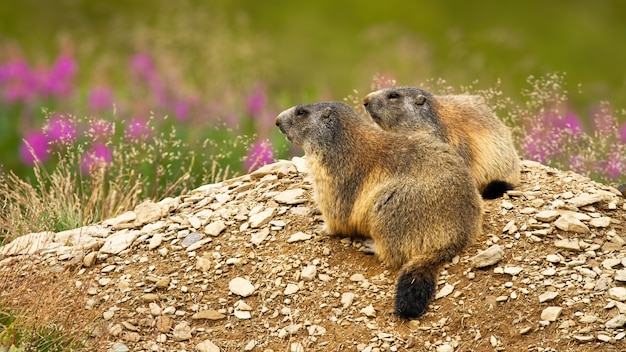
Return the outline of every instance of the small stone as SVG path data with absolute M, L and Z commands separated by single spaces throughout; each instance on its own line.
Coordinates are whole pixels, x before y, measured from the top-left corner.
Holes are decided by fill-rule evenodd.
M 507 274 L 515 276 L 516 275 L 523 271 L 523 268 L 519 267 L 512 267 L 506 266 L 504 269 L 504 273 Z
M 235 317 L 239 319 L 244 320 L 251 319 L 251 312 L 249 311 L 235 310 L 234 313 Z
M 129 347 L 124 344 L 119 342 L 115 342 L 107 351 L 108 352 L 126 352 L 130 351 Z
M 608 227 L 611 223 L 611 218 L 609 217 L 603 216 L 605 217 L 594 218 L 589 221 L 589 225 L 598 228 L 603 228 Z
M 504 209 L 510 210 L 510 209 L 514 208 L 514 204 L 509 201 L 505 200 L 503 200 L 501 204 Z
M 183 248 L 186 248 L 201 240 L 204 236 L 203 234 L 195 232 L 192 232 L 183 239 L 182 244 L 181 244 Z
M 553 223 L 557 228 L 565 231 L 585 234 L 590 232 L 589 228 L 583 223 L 573 215 L 569 213 L 564 213 Z
M 288 284 L 284 291 L 284 295 L 291 295 L 297 293 L 299 290 L 299 286 L 295 284 Z
M 302 344 L 298 342 L 294 342 L 290 344 L 290 352 L 305 352 L 305 350 Z
M 436 348 L 436 352 L 452 352 L 454 351 L 454 347 L 446 343 L 441 345 Z
M 211 309 L 208 310 L 202 310 L 192 315 L 191 319 L 198 320 L 204 319 L 209 320 L 218 320 L 225 319 L 226 317 L 227 316 L 215 310 Z
M 276 210 L 276 208 L 269 208 L 265 210 L 251 216 L 250 215 L 249 221 L 251 229 L 252 228 L 258 228 L 268 223 L 274 215 Z
M 192 217 L 187 218 L 187 220 L 192 227 L 193 229 L 197 230 L 202 224 L 201 220 L 198 217 L 194 216 L 190 216 Z
M 347 293 L 343 293 L 341 297 L 341 302 L 342 306 L 344 309 L 349 307 L 352 304 L 355 297 L 355 294 L 351 292 L 345 292 Z
M 624 314 L 619 314 L 605 323 L 605 326 L 612 329 L 619 328 L 625 325 L 626 325 L 626 315 Z
M 258 342 L 254 339 L 252 339 L 245 345 L 244 350 L 245 351 L 249 351 L 253 350 L 257 343 Z
M 275 196 L 274 199 L 277 203 L 292 205 L 300 204 L 305 202 L 308 200 L 304 196 L 306 193 L 305 189 L 297 188 L 296 189 L 292 189 L 284 191 Z
M 103 318 L 106 320 L 108 320 L 112 319 L 115 313 L 114 311 L 108 310 L 103 313 Z
M 173 318 L 167 315 L 160 315 L 156 320 L 156 327 L 159 332 L 164 333 L 169 333 L 169 332 L 173 325 Z
M 555 241 L 554 245 L 558 248 L 560 248 L 575 251 L 580 251 L 581 249 L 579 243 L 579 241 L 575 240 L 566 239 L 563 239 Z
M 153 302 L 149 303 L 150 314 L 154 316 L 158 316 L 162 314 L 162 310 L 160 306 L 157 304 Z
M 100 248 L 99 253 L 116 255 L 129 247 L 135 240 L 138 236 L 138 231 L 132 231 L 124 230 L 113 234 L 106 239 L 104 245 Z
M 97 252 L 89 252 L 83 259 L 83 266 L 84 266 L 88 268 L 94 265 L 97 257 Z
M 594 335 L 574 335 L 573 338 L 581 342 L 589 342 L 595 340 L 595 339 Z
M 603 201 L 606 198 L 602 195 L 598 194 L 580 194 L 582 195 L 567 200 L 567 204 L 568 203 L 573 206 L 578 208 Z
M 150 293 L 146 293 L 148 294 L 143 295 L 142 300 L 145 302 L 152 302 L 158 300 L 158 295 L 156 294 Z
M 163 209 L 157 204 L 149 200 L 139 204 L 135 207 L 134 212 L 136 214 L 136 218 L 134 222 L 135 227 L 141 226 L 145 224 L 154 222 L 158 220 L 165 215 Z
M 534 217 L 538 220 L 544 222 L 551 222 L 555 220 L 559 215 L 559 212 L 554 210 L 547 210 L 545 211 L 541 211 L 537 213 Z
M 618 281 L 622 282 L 626 282 L 626 270 L 618 270 L 616 273 L 615 280 Z
M 259 231 L 256 232 L 251 235 L 251 243 L 258 246 L 259 245 L 265 241 L 268 236 L 269 236 L 270 232 L 269 228 L 264 228 Z
M 157 288 L 167 288 L 169 285 L 171 281 L 171 278 L 169 277 L 165 277 L 158 280 L 157 280 L 155 284 Z
M 613 287 L 608 290 L 608 294 L 610 298 L 620 302 L 622 302 L 626 301 L 626 288 L 622 287 Z
M 556 321 L 560 315 L 562 311 L 562 307 L 557 307 L 551 306 L 553 307 L 548 307 L 543 310 L 541 314 L 541 320 L 552 322 Z
M 137 214 L 132 211 L 127 211 L 114 218 L 109 219 L 102 221 L 102 226 L 106 227 L 111 226 L 115 230 L 123 228 L 128 228 L 128 224 L 133 224 L 137 218 Z
M 200 343 L 195 346 L 195 350 L 198 352 L 220 352 L 220 348 L 211 341 L 207 339 Z
M 312 238 L 312 236 L 308 234 L 301 232 L 297 232 L 293 234 L 292 234 L 288 240 L 286 241 L 289 243 L 308 240 Z
M 503 258 L 505 253 L 501 246 L 497 245 L 494 245 L 483 251 L 479 253 L 471 259 L 471 263 L 474 268 L 480 268 L 490 266 L 495 264 L 499 262 Z
M 317 267 L 314 265 L 307 265 L 301 272 L 301 278 L 305 281 L 312 281 L 315 279 L 317 272 Z
M 609 342 L 611 341 L 611 337 L 607 335 L 602 334 L 598 334 L 597 337 L 598 340 L 604 342 Z
M 161 245 L 163 238 L 163 234 L 159 233 L 157 233 L 150 239 L 149 244 L 148 246 L 149 250 L 153 250 L 157 248 Z
M 440 298 L 445 297 L 452 293 L 454 289 L 454 286 L 446 283 L 443 288 L 438 291 L 435 297 L 435 299 L 439 299 Z
M 373 306 L 371 304 L 366 307 L 361 309 L 360 312 L 368 317 L 374 317 L 376 316 L 376 312 Z
M 546 256 L 546 260 L 551 263 L 559 263 L 561 261 L 561 257 L 559 255 L 555 254 L 550 254 Z
M 251 295 L 255 290 L 255 289 L 251 282 L 241 277 L 233 278 L 229 283 L 229 290 L 235 294 L 239 295 L 243 297 L 247 297 Z
M 183 321 L 178 324 L 174 327 L 172 335 L 174 340 L 177 341 L 184 341 L 188 340 L 192 338 L 191 332 L 191 328 L 186 321 Z
M 219 220 L 205 226 L 204 233 L 210 236 L 215 237 L 222 233 L 227 227 L 224 222 L 225 221 Z
M 354 274 L 350 276 L 350 281 L 356 282 L 360 282 L 365 280 L 365 279 L 364 275 L 360 274 Z
M 539 302 L 542 303 L 553 300 L 554 299 L 558 296 L 558 292 L 552 291 L 547 291 L 545 292 L 539 296 Z

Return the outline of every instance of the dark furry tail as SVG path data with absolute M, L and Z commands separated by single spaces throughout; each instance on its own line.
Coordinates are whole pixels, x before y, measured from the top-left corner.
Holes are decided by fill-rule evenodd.
M 433 297 L 436 289 L 436 282 L 440 267 L 444 264 L 439 260 L 429 260 L 425 257 L 421 256 L 406 264 L 402 267 L 397 284 L 397 290 L 395 304 L 395 314 L 401 318 L 410 319 L 419 318 L 426 310 L 429 303 Z
M 514 186 L 506 181 L 497 180 L 489 183 L 485 188 L 482 193 L 483 199 L 495 199 L 501 197 L 506 191 L 514 189 Z

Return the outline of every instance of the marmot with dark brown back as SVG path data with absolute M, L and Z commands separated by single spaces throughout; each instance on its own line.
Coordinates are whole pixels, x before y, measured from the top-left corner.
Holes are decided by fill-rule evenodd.
M 322 102 L 295 106 L 279 114 L 275 123 L 291 142 L 303 148 L 314 187 L 314 198 L 322 213 L 327 232 L 332 235 L 366 237 L 374 240 L 376 254 L 380 260 L 395 268 L 400 268 L 395 303 L 395 314 L 404 318 L 416 318 L 424 313 L 435 292 L 437 277 L 441 267 L 464 249 L 481 231 L 482 201 L 466 165 L 453 149 L 430 134 L 418 132 L 410 135 L 396 134 L 363 123 L 363 119 L 348 105 L 338 102 Z
M 469 166 L 479 191 L 485 199 L 494 199 L 518 185 L 520 181 L 519 159 L 512 140 L 511 131 L 502 123 L 488 106 L 483 97 L 476 95 L 452 95 L 436 96 L 419 88 L 409 87 L 384 88 L 369 94 L 363 99 L 365 108 L 373 120 L 384 130 L 399 133 L 411 133 L 418 130 L 429 131 L 443 141 L 451 145 Z

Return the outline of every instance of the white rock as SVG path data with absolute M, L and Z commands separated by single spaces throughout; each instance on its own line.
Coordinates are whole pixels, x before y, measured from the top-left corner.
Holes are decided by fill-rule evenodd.
M 251 319 L 251 312 L 249 311 L 235 310 L 234 313 L 235 317 L 239 319 L 244 320 Z
M 283 204 L 294 205 L 303 203 L 307 201 L 306 197 L 304 197 L 306 190 L 299 188 L 294 189 L 290 189 L 282 192 L 275 196 L 274 199 L 277 202 Z
M 350 276 L 350 280 L 354 282 L 360 282 L 365 280 L 365 279 L 364 275 L 360 274 L 357 273 Z
M 571 215 L 572 214 L 565 213 L 558 218 L 553 224 L 559 229 L 570 232 L 581 233 L 585 234 L 590 232 L 589 228 L 583 223 L 578 219 Z
M 301 278 L 305 281 L 313 281 L 315 278 L 317 274 L 317 267 L 314 265 L 307 265 L 301 272 Z
M 106 227 L 111 226 L 115 230 L 123 228 L 127 228 L 127 227 L 132 225 L 137 218 L 137 214 L 132 211 L 127 211 L 114 218 L 108 219 L 103 221 L 102 225 Z
M 605 196 L 598 194 L 580 194 L 582 195 L 567 200 L 567 204 L 568 203 L 573 206 L 578 208 L 605 200 Z
M 163 240 L 163 234 L 161 233 L 157 233 L 153 235 L 149 242 L 149 244 L 148 246 L 149 250 L 153 250 L 159 247 L 161 244 Z
M 512 267 L 507 266 L 504 268 L 504 272 L 505 274 L 514 275 L 512 276 L 517 275 L 521 272 L 524 270 L 522 269 L 524 268 L 511 266 Z
M 201 221 L 198 217 L 194 216 L 190 216 L 192 217 L 187 218 L 188 221 L 191 226 L 196 230 L 201 226 L 202 226 L 202 222 Z
M 558 292 L 552 291 L 547 291 L 540 295 L 539 296 L 539 302 L 541 303 L 553 300 L 554 299 L 558 296 Z
M 220 352 L 220 348 L 213 343 L 213 342 L 208 339 L 196 345 L 195 348 L 197 352 Z
M 368 317 L 374 317 L 376 316 L 376 312 L 373 306 L 371 304 L 366 307 L 361 309 L 360 312 Z
M 557 320 L 560 315 L 562 311 L 562 307 L 557 307 L 551 306 L 553 307 L 548 307 L 543 310 L 541 314 L 541 320 L 549 321 L 552 322 Z
M 437 293 L 435 297 L 435 299 L 437 299 L 448 296 L 449 294 L 453 292 L 454 288 L 454 286 L 446 283 Z
M 505 253 L 501 246 L 497 245 L 494 245 L 483 251 L 479 253 L 471 259 L 471 263 L 473 267 L 478 268 L 487 267 L 495 264 L 499 262 L 503 258 Z
M 536 219 L 543 222 L 551 222 L 555 220 L 559 215 L 559 212 L 554 210 L 545 210 L 547 211 L 542 211 L 536 214 L 535 215 L 535 219 Z
M 309 171 L 307 164 L 306 159 L 302 157 L 294 157 L 293 156 L 292 161 L 296 168 L 299 173 L 308 173 Z
M 258 228 L 266 224 L 271 220 L 274 215 L 276 211 L 276 208 L 268 208 L 258 213 L 251 216 L 250 215 L 249 221 L 251 229 L 252 228 Z
M 446 343 L 441 345 L 440 345 L 436 348 L 436 352 L 452 352 L 454 351 L 454 347 Z
M 292 234 L 288 240 L 286 241 L 289 243 L 308 240 L 312 237 L 310 234 L 308 234 L 301 232 L 297 232 L 293 234 Z
M 299 290 L 299 286 L 295 284 L 288 284 L 284 291 L 284 295 L 291 295 L 297 293 Z
M 225 221 L 219 220 L 205 226 L 204 233 L 210 236 L 215 237 L 217 236 L 224 231 L 227 227 L 224 222 Z
M 145 224 L 154 222 L 158 220 L 165 215 L 162 208 L 157 204 L 149 200 L 147 200 L 139 204 L 135 207 L 134 212 L 136 214 L 136 218 L 134 222 L 134 226 L 141 226 Z
M 615 280 L 618 281 L 622 282 L 626 282 L 626 270 L 618 270 L 616 273 Z
M 270 232 L 269 228 L 266 227 L 252 234 L 251 237 L 250 241 L 255 245 L 259 245 L 265 241 L 268 236 L 269 236 Z
M 603 228 L 608 227 L 611 223 L 611 219 L 610 217 L 602 216 L 604 217 L 594 218 L 589 221 L 589 225 L 598 228 Z
M 302 344 L 298 342 L 294 342 L 290 344 L 290 352 L 305 352 L 305 350 Z
M 546 256 L 546 260 L 551 263 L 558 263 L 561 261 L 561 257 L 559 255 L 555 254 L 549 254 Z
M 175 341 L 183 341 L 188 340 L 192 338 L 191 332 L 191 328 L 186 321 L 182 321 L 173 328 L 172 336 Z
M 41 232 L 39 233 L 33 233 L 18 237 L 12 241 L 0 247 L 0 257 L 4 256 L 8 256 L 28 254 L 33 254 L 49 247 L 49 245 L 53 243 L 55 235 L 55 232 Z
M 576 251 L 580 251 L 581 249 L 578 240 L 562 239 L 560 240 L 555 241 L 555 245 L 558 249 L 559 248 Z
M 612 329 L 619 328 L 625 325 L 626 325 L 626 315 L 624 314 L 619 314 L 605 323 L 605 326 Z
M 622 287 L 613 287 L 608 290 L 608 294 L 610 298 L 620 302 L 622 302 L 626 301 L 626 288 Z
M 254 293 L 255 289 L 251 282 L 241 277 L 233 278 L 229 283 L 229 290 L 235 294 L 243 297 L 247 297 Z
M 99 251 L 100 253 L 111 254 L 118 254 L 129 247 L 135 240 L 138 236 L 139 232 L 137 231 L 122 230 L 112 235 L 107 238 L 104 244 Z
M 602 262 L 602 266 L 606 269 L 611 269 L 621 263 L 621 261 L 620 259 L 608 258 L 610 259 L 606 259 Z
M 355 294 L 351 292 L 345 292 L 347 293 L 343 293 L 341 297 L 341 302 L 342 306 L 344 309 L 347 308 L 352 305 L 353 301 L 355 297 Z
M 257 343 L 258 342 L 254 339 L 252 339 L 245 345 L 244 350 L 245 351 L 249 351 L 253 350 Z

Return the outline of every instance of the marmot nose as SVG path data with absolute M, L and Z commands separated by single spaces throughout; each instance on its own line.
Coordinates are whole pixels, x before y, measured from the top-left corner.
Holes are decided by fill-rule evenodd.
M 364 107 L 368 107 L 369 103 L 369 96 L 367 96 L 363 99 L 363 103 Z

